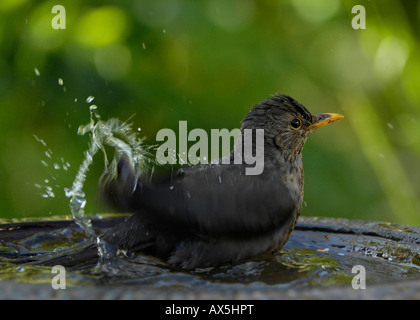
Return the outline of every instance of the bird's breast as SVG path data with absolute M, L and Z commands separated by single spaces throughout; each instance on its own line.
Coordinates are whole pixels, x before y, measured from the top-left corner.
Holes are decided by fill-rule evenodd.
M 302 201 L 303 195 L 304 176 L 303 175 L 303 164 L 301 156 L 298 156 L 292 159 L 287 159 L 282 158 L 278 160 L 279 175 L 281 178 L 282 182 L 288 189 L 295 203 L 300 205 Z

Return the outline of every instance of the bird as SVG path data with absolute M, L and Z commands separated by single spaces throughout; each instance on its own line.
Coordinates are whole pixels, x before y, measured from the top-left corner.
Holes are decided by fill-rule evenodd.
M 181 166 L 178 170 L 171 170 L 152 177 L 139 174 L 127 156 L 120 156 L 117 166 L 117 173 L 113 179 L 105 179 L 100 187 L 102 198 L 118 210 L 133 213 L 130 217 L 106 232 L 101 238 L 106 243 L 131 252 L 139 252 L 156 257 L 177 268 L 188 269 L 211 267 L 236 262 L 269 252 L 278 252 L 288 240 L 301 212 L 304 190 L 304 180 L 302 150 L 309 134 L 315 130 L 343 118 L 341 114 L 327 113 L 313 115 L 298 101 L 285 94 L 275 94 L 252 107 L 241 122 L 241 135 L 228 156 L 212 163 Z M 247 175 L 245 170 L 251 166 L 244 161 L 235 161 L 235 153 L 244 153 L 244 135 L 247 130 L 255 131 L 263 128 L 263 148 L 264 170 L 259 174 Z M 256 137 L 254 133 L 252 152 L 256 152 Z

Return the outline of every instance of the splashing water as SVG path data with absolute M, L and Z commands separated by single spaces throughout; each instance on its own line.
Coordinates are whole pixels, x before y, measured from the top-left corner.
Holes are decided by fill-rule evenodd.
M 69 167 L 71 167 L 70 163 L 68 162 L 62 157 L 59 159 L 55 156 L 53 151 L 48 147 L 46 142 L 42 139 L 37 136 L 38 135 L 33 134 L 33 136 L 45 149 L 44 154 L 45 158 L 40 161 L 42 165 L 46 168 L 52 168 L 55 170 L 49 170 L 49 177 L 44 179 L 43 178 L 43 182 L 35 183 L 34 185 L 37 189 L 41 191 L 40 195 L 44 198 L 55 198 L 55 188 L 61 188 L 57 183 L 58 171 L 62 169 L 62 170 L 67 171 Z
M 112 177 L 116 175 L 117 166 L 116 159 L 125 154 L 132 164 L 134 172 L 139 174 L 148 170 L 148 163 L 151 158 L 148 152 L 143 146 L 142 141 L 132 129 L 131 124 L 127 123 L 115 118 L 112 118 L 106 121 L 102 121 L 98 113 L 96 104 L 89 107 L 90 113 L 90 122 L 85 125 L 81 125 L 78 129 L 78 135 L 90 134 L 90 140 L 88 148 L 84 153 L 84 159 L 77 173 L 71 188 L 65 188 L 65 194 L 70 200 L 70 209 L 76 223 L 83 229 L 85 233 L 95 238 L 96 236 L 92 228 L 91 220 L 83 214 L 87 202 L 83 187 L 89 167 L 93 163 L 93 158 L 100 149 L 104 155 L 105 167 L 104 176 Z M 110 164 L 106 153 L 105 146 L 109 146 L 114 149 L 116 155 Z M 94 100 L 91 96 L 85 101 L 90 102 Z

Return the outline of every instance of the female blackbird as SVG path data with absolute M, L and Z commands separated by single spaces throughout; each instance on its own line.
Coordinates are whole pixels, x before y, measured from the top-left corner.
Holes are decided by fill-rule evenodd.
M 231 153 L 229 164 L 221 160 L 217 163 L 183 167 L 175 173 L 168 173 L 166 177 L 154 178 L 140 176 L 134 172 L 132 164 L 123 155 L 118 164 L 118 175 L 114 180 L 108 181 L 102 186 L 102 191 L 109 201 L 120 210 L 134 212 L 132 216 L 106 233 L 102 239 L 108 243 L 129 251 L 140 251 L 163 259 L 171 265 L 187 269 L 198 267 L 207 267 L 248 258 L 264 252 L 274 252 L 282 248 L 289 237 L 301 212 L 304 178 L 301 152 L 308 135 L 315 129 L 343 118 L 340 114 L 325 114 L 313 115 L 301 104 L 287 95 L 276 95 L 254 106 L 242 121 L 241 132 L 243 136 L 246 129 L 264 129 L 263 145 L 264 169 L 260 175 L 247 175 L 245 169 L 250 166 L 244 161 L 238 164 L 234 159 L 236 151 L 244 154 L 242 140 L 240 138 Z M 258 152 L 257 147 L 254 138 L 253 153 Z

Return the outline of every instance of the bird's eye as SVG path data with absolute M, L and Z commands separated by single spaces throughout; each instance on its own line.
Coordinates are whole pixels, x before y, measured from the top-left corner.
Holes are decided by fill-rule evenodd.
M 291 126 L 295 129 L 299 129 L 302 125 L 302 123 L 300 119 L 294 118 L 296 119 L 293 119 L 290 123 Z

